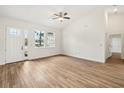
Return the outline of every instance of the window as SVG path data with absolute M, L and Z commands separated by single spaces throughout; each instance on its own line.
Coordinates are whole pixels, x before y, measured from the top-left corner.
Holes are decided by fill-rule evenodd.
M 15 36 L 20 35 L 20 29 L 12 28 L 13 27 L 9 28 L 9 33 L 10 35 L 14 35 Z
M 44 47 L 44 32 L 38 31 L 36 31 L 35 34 L 34 38 L 35 36 L 35 46 L 38 47 Z
M 55 47 L 55 33 L 51 32 L 48 32 L 47 35 L 47 40 L 46 44 L 47 42 L 47 47 L 50 48 Z
M 24 48 L 25 52 L 24 50 L 24 56 L 27 57 L 28 57 L 28 31 L 26 30 L 24 30 Z

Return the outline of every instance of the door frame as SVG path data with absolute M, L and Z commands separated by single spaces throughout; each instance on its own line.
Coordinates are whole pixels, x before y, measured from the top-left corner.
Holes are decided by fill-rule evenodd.
M 5 25 L 4 28 L 4 32 L 5 36 L 4 34 L 5 44 L 5 64 L 8 63 L 15 63 L 13 62 L 7 62 L 7 30 L 9 27 L 12 28 L 10 27 L 14 28 L 19 29 L 23 31 L 25 33 L 24 31 L 27 29 L 20 28 L 22 27 L 11 26 Z M 23 54 L 24 56 L 25 50 L 24 46 L 25 48 L 24 42 L 25 44 L 25 34 L 23 34 L 24 36 L 23 35 L 24 38 L 23 39 L 24 41 L 22 45 L 23 47 Z M 16 61 L 17 62 L 28 60 L 29 55 L 28 57 L 23 56 L 23 59 L 24 60 Z M 27 30 L 27 31 L 28 31 L 29 30 Z M 27 36 L 27 38 L 28 38 L 28 37 Z M 28 49 L 27 50 L 28 52 Z
M 105 41 L 109 43 L 109 45 L 110 45 L 111 41 L 111 37 L 109 36 L 114 35 L 120 35 L 121 37 L 121 59 L 124 59 L 123 55 L 124 53 L 123 54 L 124 51 L 123 46 L 124 48 L 123 42 L 124 38 L 124 34 L 122 33 L 107 33 L 107 38 L 105 39 L 110 41 Z M 109 54 L 113 54 L 112 53 L 108 53 L 112 51 L 107 51 L 107 55 L 108 55 L 110 56 L 107 56 L 106 60 L 107 59 L 113 55 L 109 55 Z M 106 49 L 108 50 L 110 46 L 109 47 L 107 44 L 106 46 L 107 48 Z

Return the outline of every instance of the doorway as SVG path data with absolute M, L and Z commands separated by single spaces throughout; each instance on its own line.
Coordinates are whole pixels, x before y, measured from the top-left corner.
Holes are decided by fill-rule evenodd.
M 121 42 L 122 42 L 121 38 L 121 34 L 111 34 L 110 37 L 110 55 L 114 57 L 116 57 L 120 59 L 121 59 L 121 50 L 122 46 Z
M 28 46 L 27 33 L 28 35 L 27 31 L 17 28 L 9 27 L 7 27 L 6 30 L 6 63 L 11 63 L 19 61 L 22 61 L 27 59 L 27 54 L 28 56 L 27 51 L 27 44 Z

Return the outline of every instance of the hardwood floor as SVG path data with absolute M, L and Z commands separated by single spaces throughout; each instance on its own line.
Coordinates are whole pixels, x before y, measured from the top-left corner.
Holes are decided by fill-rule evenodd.
M 54 56 L 56 57 L 51 57 L 49 58 L 32 61 L 19 62 L 0 66 L 0 87 L 13 88 L 13 87 L 20 88 L 52 88 L 50 87 L 57 88 L 55 87 L 64 88 L 62 87 L 71 88 L 79 88 L 88 87 L 92 88 L 97 87 L 101 88 L 104 87 L 124 87 L 124 61 L 120 60 L 118 57 L 114 57 L 114 56 L 108 59 L 107 63 L 103 64 L 75 58 L 66 56 Z

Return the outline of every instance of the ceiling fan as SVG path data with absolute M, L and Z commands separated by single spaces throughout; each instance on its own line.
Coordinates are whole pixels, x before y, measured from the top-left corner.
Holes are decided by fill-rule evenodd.
M 64 12 L 60 12 L 57 14 L 55 14 L 53 15 L 57 17 L 51 19 L 54 19 L 52 20 L 57 19 L 61 22 L 63 22 L 64 19 L 70 19 L 70 17 L 66 16 L 69 14 L 66 12 L 62 13 Z
M 117 5 L 113 5 L 114 10 L 113 8 L 114 15 L 115 14 L 117 14 L 118 10 Z

